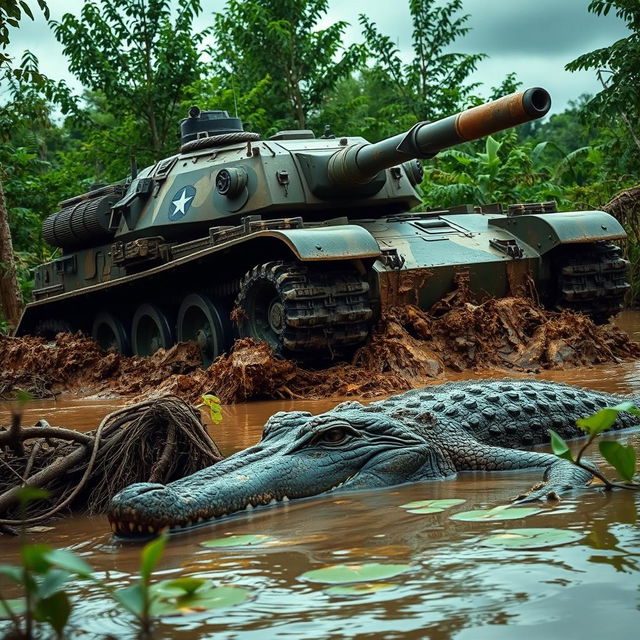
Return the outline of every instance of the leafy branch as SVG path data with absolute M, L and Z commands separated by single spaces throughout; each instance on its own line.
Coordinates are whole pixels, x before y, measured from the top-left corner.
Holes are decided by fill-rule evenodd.
M 592 466 L 583 462 L 583 456 L 587 450 L 602 433 L 612 427 L 617 419 L 620 412 L 628 412 L 640 417 L 640 410 L 631 402 L 624 402 L 615 406 L 603 408 L 591 416 L 576 421 L 576 425 L 588 433 L 588 439 L 582 446 L 574 457 L 565 440 L 555 430 L 549 429 L 553 453 L 557 456 L 568 461 L 592 474 L 604 483 L 605 489 L 610 490 L 614 488 L 633 489 L 640 489 L 640 483 L 633 481 L 636 473 L 636 454 L 632 445 L 623 445 L 615 441 L 599 441 L 599 450 L 604 459 L 614 467 L 624 483 L 613 482 Z

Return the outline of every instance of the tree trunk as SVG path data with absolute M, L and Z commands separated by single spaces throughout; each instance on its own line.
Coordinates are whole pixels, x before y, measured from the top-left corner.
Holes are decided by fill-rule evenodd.
M 2 183 L 0 181 L 0 309 L 12 329 L 16 327 L 19 321 L 22 308 L 22 303 L 17 278 L 13 251 L 13 247 L 9 225 L 8 216 Z

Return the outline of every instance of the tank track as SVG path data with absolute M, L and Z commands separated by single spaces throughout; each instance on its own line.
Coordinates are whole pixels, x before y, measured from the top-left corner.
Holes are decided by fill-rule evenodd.
M 558 296 L 556 305 L 558 309 L 568 309 L 588 315 L 598 324 L 606 323 L 610 317 L 618 313 L 623 307 L 624 297 L 630 286 L 627 281 L 629 262 L 621 257 L 621 248 L 611 243 L 602 242 L 568 248 L 558 258 Z
M 322 355 L 333 357 L 363 343 L 369 334 L 369 323 L 373 314 L 369 298 L 369 284 L 354 270 L 336 267 L 325 263 L 319 266 L 277 261 L 263 264 L 252 268 L 241 281 L 239 294 L 236 300 L 236 307 L 242 309 L 246 299 L 246 295 L 256 283 L 266 281 L 272 284 L 284 307 L 285 320 L 281 341 L 284 350 L 304 359 L 304 354 L 308 354 L 311 359 Z

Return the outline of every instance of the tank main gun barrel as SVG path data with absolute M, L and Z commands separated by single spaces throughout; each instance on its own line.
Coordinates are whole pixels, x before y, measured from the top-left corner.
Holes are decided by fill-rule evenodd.
M 517 125 L 543 117 L 548 112 L 551 105 L 550 95 L 544 88 L 535 87 L 511 94 L 485 104 L 477 106 L 431 123 L 425 122 L 418 123 L 408 131 L 372 144 L 353 145 L 340 150 L 329 159 L 328 168 L 329 179 L 335 184 L 344 185 L 356 183 L 362 184 L 370 181 L 382 170 L 405 162 L 414 158 L 431 158 L 444 149 L 489 135 Z

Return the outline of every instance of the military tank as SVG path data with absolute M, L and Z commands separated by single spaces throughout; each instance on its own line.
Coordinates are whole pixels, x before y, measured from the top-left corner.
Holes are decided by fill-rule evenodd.
M 44 240 L 63 251 L 61 256 L 35 269 L 34 301 L 27 305 L 16 333 L 49 335 L 61 331 L 84 331 L 105 348 L 145 356 L 180 341 L 197 341 L 205 366 L 225 351 L 239 334 L 268 342 L 277 352 L 305 360 L 338 357 L 366 342 L 373 321 L 389 306 L 410 302 L 426 309 L 452 291 L 461 276 L 479 297 L 504 296 L 528 291 L 549 308 L 577 310 L 602 322 L 620 310 L 626 288 L 627 264 L 612 241 L 626 237 L 622 226 L 604 211 L 556 212 L 554 203 L 472 206 L 423 211 L 416 187 L 424 180 L 421 160 L 432 158 L 440 151 L 546 115 L 551 101 L 545 89 L 534 87 L 431 123 L 421 122 L 405 132 L 373 144 L 356 137 L 315 136 L 311 130 L 282 131 L 267 139 L 243 130 L 241 121 L 223 111 L 202 111 L 194 106 L 181 124 L 181 152 L 131 175 L 120 183 L 98 187 L 61 203 L 60 209 L 43 222 Z

